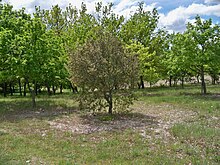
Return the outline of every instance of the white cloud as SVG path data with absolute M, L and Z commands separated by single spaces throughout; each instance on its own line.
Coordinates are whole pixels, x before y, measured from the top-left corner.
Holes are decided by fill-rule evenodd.
M 119 12 L 124 10 L 136 4 L 138 2 L 134 1 L 126 0 L 122 0 L 122 2 L 121 0 L 117 6 L 116 5 L 116 10 L 119 11 Z
M 28 12 L 32 13 L 34 10 L 35 6 L 39 6 L 43 9 L 49 9 L 53 6 L 58 4 L 61 8 L 65 8 L 70 3 L 74 6 L 80 7 L 83 1 L 79 0 L 3 0 L 3 2 L 6 2 L 12 5 L 15 9 L 19 9 L 23 7 L 25 7 Z M 87 3 L 90 4 L 90 2 Z
M 127 18 L 136 11 L 137 11 L 138 7 L 138 2 L 140 1 L 136 0 L 132 1 L 128 0 L 122 0 L 119 4 L 115 6 L 114 11 L 116 14 L 121 15 L 122 15 Z M 157 7 L 157 3 L 153 3 L 149 5 L 144 4 L 143 7 L 144 10 L 147 11 L 151 11 L 155 8 L 159 9 L 158 10 L 162 7 Z
M 14 6 L 15 9 L 20 9 L 23 7 L 25 7 L 27 12 L 29 13 L 33 13 L 35 9 L 35 6 L 40 6 L 42 10 L 43 9 L 50 9 L 53 5 L 57 5 L 58 4 L 63 9 L 70 4 L 77 7 L 79 9 L 83 1 L 86 4 L 88 12 L 90 13 L 94 12 L 95 8 L 95 4 L 98 2 L 100 2 L 100 0 L 54 0 L 3 0 L 3 2 L 5 2 L 9 3 Z M 138 6 L 138 2 L 140 2 L 140 0 L 120 0 L 122 1 L 114 0 L 102 0 L 103 5 L 106 5 L 111 2 L 116 5 L 113 6 L 113 9 L 115 13 L 119 15 L 123 15 L 128 18 L 131 14 L 137 10 Z M 153 3 L 149 5 L 144 4 L 144 10 L 150 11 L 151 10 L 157 6 L 157 3 Z M 162 7 L 158 7 L 159 10 Z
M 180 31 L 184 31 L 186 23 L 190 21 L 191 19 L 191 17 L 195 17 L 197 15 L 206 16 L 210 16 L 214 15 L 215 16 L 220 17 L 220 4 L 218 5 L 209 6 L 202 4 L 193 4 L 187 7 L 183 7 L 181 6 L 171 11 L 167 14 L 160 14 L 159 26 L 162 27 L 166 26 L 168 31 L 169 30 Z
M 194 4 L 190 5 L 188 8 L 187 7 L 185 12 L 189 15 L 194 15 L 196 14 L 209 16 L 212 15 L 219 17 L 220 17 L 220 4 L 218 5 L 208 6 L 201 4 Z
M 205 0 L 205 3 L 209 4 L 214 3 L 220 3 L 220 0 Z
M 120 0 L 122 1 L 116 0 L 74 0 L 3 0 L 3 2 L 8 2 L 13 5 L 15 9 L 19 9 L 23 7 L 30 13 L 34 12 L 35 6 L 41 6 L 42 9 L 50 9 L 54 5 L 58 4 L 63 9 L 71 3 L 75 7 L 80 8 L 82 1 L 86 4 L 88 12 L 93 13 L 95 9 L 95 4 L 101 1 L 105 5 L 110 2 L 112 2 L 115 4 L 113 7 L 114 12 L 119 15 L 124 15 L 124 17 L 129 18 L 131 14 L 133 14 L 138 8 L 138 3 L 142 0 Z M 220 17 L 220 4 L 217 4 L 220 0 L 204 0 L 205 4 L 198 4 L 194 3 L 186 7 L 180 6 L 177 8 L 166 13 L 168 14 L 160 13 L 159 27 L 167 26 L 167 30 L 174 31 L 185 31 L 185 24 L 191 20 L 198 14 L 202 16 L 215 16 Z M 155 2 L 148 5 L 144 4 L 144 10 L 150 11 L 157 7 L 158 11 L 163 7 L 158 6 L 160 1 L 152 1 Z

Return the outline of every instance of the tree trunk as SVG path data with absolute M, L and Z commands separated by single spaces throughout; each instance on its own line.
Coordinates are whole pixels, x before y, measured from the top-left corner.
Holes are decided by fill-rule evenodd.
M 34 90 L 36 97 L 38 93 L 37 89 L 38 85 L 37 87 L 37 83 L 38 82 L 34 81 Z
M 5 98 L 7 95 L 7 84 L 8 83 L 4 82 L 3 87 L 3 92 Z
M 182 77 L 181 81 L 181 85 L 183 89 L 184 87 L 184 77 Z
M 140 83 L 137 83 L 138 87 L 139 90 L 141 87 Z
M 212 78 L 212 85 L 215 85 L 216 83 L 216 82 L 215 78 Z
M 35 108 L 36 106 L 35 93 L 35 86 L 33 90 L 32 88 L 31 90 L 31 88 L 29 84 L 28 79 L 26 79 L 26 84 L 28 84 L 28 88 L 30 92 L 32 99 L 32 107 Z M 35 85 L 35 83 L 33 84 Z
M 196 76 L 197 80 L 198 85 L 200 83 L 199 79 L 199 75 Z
M 19 86 L 19 90 L 20 96 L 22 96 L 22 92 L 21 81 L 19 77 L 18 82 Z
M 74 89 L 72 83 L 70 83 L 70 88 L 74 94 Z
M 24 87 L 24 96 L 26 96 L 26 88 L 27 84 L 25 80 Z
M 10 91 L 10 95 L 13 96 L 13 92 L 12 83 L 10 81 L 9 85 Z
M 48 83 L 48 81 L 46 84 L 48 95 L 51 95 L 50 87 Z
M 172 87 L 172 76 L 170 76 L 169 81 L 169 87 Z
M 31 90 L 32 102 L 32 107 L 35 108 L 36 106 L 35 93 L 35 91 L 33 90 Z
M 56 91 L 55 87 L 56 86 L 52 85 L 53 94 L 55 95 Z
M 14 94 L 16 91 L 15 90 L 15 86 L 13 84 L 12 89 Z
M 111 114 L 112 114 L 113 105 L 112 101 L 110 102 L 109 103 L 109 108 L 108 113 Z
M 201 70 L 201 94 L 206 94 L 207 93 L 205 81 L 204 74 L 204 67 L 202 67 Z
M 73 93 L 78 93 L 78 91 L 77 86 L 74 85 L 73 87 L 72 83 L 70 83 L 70 88 L 72 89 Z
M 176 76 L 173 81 L 173 86 L 176 87 L 178 86 L 178 82 L 179 80 Z
M 112 98 L 112 94 L 110 92 L 108 100 L 109 107 L 108 112 L 110 114 L 114 113 L 113 112 L 113 105 Z
M 144 89 L 145 88 L 143 78 L 143 76 L 140 76 L 140 84 L 142 89 Z
M 64 93 L 63 92 L 63 87 L 61 83 L 60 88 L 60 94 Z
M 76 93 L 78 93 L 78 89 L 76 85 L 74 88 L 75 88 Z
M 217 77 L 215 74 L 211 76 L 212 80 L 212 85 L 216 85 Z
M 108 104 L 109 109 L 108 107 L 108 113 L 111 114 L 113 113 L 113 105 L 112 96 L 112 92 L 111 91 L 107 93 L 104 93 L 104 97 Z

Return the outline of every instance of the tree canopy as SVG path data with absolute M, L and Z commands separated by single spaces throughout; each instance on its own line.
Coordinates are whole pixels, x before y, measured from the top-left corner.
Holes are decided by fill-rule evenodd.
M 108 111 L 111 115 L 114 109 L 118 110 L 118 106 L 126 105 L 125 106 L 130 104 L 132 100 L 132 96 L 131 91 L 127 89 L 132 86 L 135 81 L 129 81 L 132 79 L 134 80 L 137 75 L 134 69 L 138 68 L 130 68 L 130 64 L 135 63 L 132 61 L 135 61 L 134 57 L 127 54 L 124 47 L 122 42 L 117 38 L 110 33 L 106 32 L 102 30 L 97 31 L 97 38 L 89 40 L 83 45 L 79 47 L 76 51 L 71 54 L 71 60 L 70 65 L 72 76 L 72 81 L 83 90 L 79 98 L 82 106 L 90 107 L 88 109 L 98 110 L 105 109 L 106 106 L 108 106 Z
M 158 22 L 159 16 L 157 10 L 145 11 L 143 7 L 143 3 L 139 3 L 139 7 L 129 18 L 125 18 L 114 13 L 112 3 L 105 6 L 100 2 L 97 3 L 92 14 L 88 13 L 86 5 L 83 2 L 80 8 L 70 5 L 63 9 L 57 5 L 53 6 L 48 11 L 37 7 L 32 15 L 26 13 L 25 9 L 14 10 L 12 5 L 0 2 L 0 92 L 6 96 L 9 92 L 12 96 L 18 88 L 20 95 L 26 96 L 26 92 L 29 91 L 32 97 L 34 107 L 35 105 L 35 95 L 39 94 L 43 89 L 47 89 L 48 94 L 56 93 L 58 88 L 62 94 L 62 88 L 71 88 L 75 93 L 78 87 L 82 93 L 92 95 L 92 100 L 84 99 L 93 102 L 95 106 L 99 102 L 102 108 L 108 105 L 111 114 L 113 104 L 122 104 L 131 98 L 129 94 L 125 94 L 129 88 L 144 88 L 144 84 L 149 83 L 151 86 L 161 80 L 169 80 L 171 87 L 173 79 L 175 83 L 181 79 L 182 87 L 186 79 L 190 79 L 196 77 L 201 80 L 201 93 L 206 95 L 206 76 L 211 76 L 214 84 L 219 79 L 220 67 L 220 29 L 219 25 L 213 23 L 211 19 L 203 20 L 200 16 L 196 16 L 194 23 L 187 23 L 185 32 L 169 34 L 166 30 L 158 28 Z M 68 63 L 72 66 L 67 67 Z

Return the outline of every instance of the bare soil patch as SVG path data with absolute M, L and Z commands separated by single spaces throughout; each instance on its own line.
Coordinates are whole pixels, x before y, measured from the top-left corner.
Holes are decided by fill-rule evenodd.
M 116 115 L 113 119 L 106 121 L 101 120 L 102 116 L 104 118 L 108 116 L 98 115 L 97 116 L 91 115 L 85 115 L 76 117 L 66 116 L 62 118 L 53 121 L 49 121 L 49 124 L 53 127 L 60 130 L 65 131 L 71 131 L 72 133 L 81 134 L 85 134 L 104 131 L 117 131 L 126 129 L 130 129 L 139 130 L 144 128 L 149 125 L 153 127 L 156 127 L 158 123 L 157 123 L 156 119 L 152 116 L 134 113 L 135 114 L 121 115 Z
M 152 105 L 148 106 L 143 102 L 137 102 L 132 108 L 134 112 L 127 114 L 120 114 L 113 116 L 112 120 L 108 120 L 109 117 L 101 114 L 95 116 L 90 114 L 81 116 L 82 115 L 78 115 L 72 114 L 73 115 L 64 116 L 61 118 L 50 121 L 48 121 L 51 127 L 57 129 L 61 131 L 69 131 L 75 134 L 87 134 L 96 132 L 107 131 L 119 131 L 127 129 L 131 129 L 137 131 L 145 138 L 151 138 L 152 135 L 157 138 L 172 138 L 169 132 L 169 130 L 175 123 L 179 123 L 184 122 L 191 120 L 195 117 L 196 113 L 192 111 L 189 111 L 178 109 L 171 105 L 166 104 L 162 105 Z M 107 117 L 107 121 L 103 121 L 106 117 Z M 149 131 L 151 132 L 149 137 Z
M 40 109 L 13 112 L 6 114 L 1 121 L 7 120 L 12 121 L 22 120 L 30 118 L 30 119 L 34 118 L 39 119 L 46 118 L 47 123 L 48 122 L 51 129 L 55 129 L 59 131 L 68 131 L 74 134 L 88 134 L 97 132 L 108 131 L 122 131 L 126 129 L 131 129 L 137 131 L 145 138 L 152 138 L 153 136 L 157 138 L 169 139 L 173 137 L 169 134 L 169 130 L 174 124 L 183 122 L 187 122 L 194 119 L 193 118 L 197 115 L 196 112 L 184 109 L 177 108 L 174 106 L 169 104 L 149 105 L 142 101 L 137 101 L 131 108 L 132 112 L 127 114 L 119 114 L 111 116 L 104 114 L 99 114 L 93 115 L 89 113 L 85 114 L 80 113 L 77 109 L 66 109 L 62 107 L 55 107 L 52 109 L 47 109 L 38 108 Z

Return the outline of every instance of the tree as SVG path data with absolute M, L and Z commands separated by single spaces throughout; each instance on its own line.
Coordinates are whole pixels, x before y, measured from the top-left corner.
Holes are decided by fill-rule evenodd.
M 78 9 L 73 9 L 72 6 L 69 6 L 68 11 L 67 9 L 66 14 L 68 17 L 67 19 L 69 20 L 68 27 L 69 27 L 68 30 L 67 34 L 68 34 L 66 41 L 67 39 L 66 47 L 67 45 L 67 50 L 72 49 L 70 50 L 76 49 L 78 45 L 80 45 L 84 44 L 87 40 L 93 36 L 93 31 L 95 27 L 95 18 L 91 15 L 86 13 L 87 9 L 86 10 L 86 5 L 83 3 L 82 2 L 81 9 L 77 10 Z
M 208 73 L 212 78 L 212 84 L 215 84 L 218 79 L 219 81 L 220 73 L 220 59 L 219 59 L 220 57 L 220 27 L 219 25 L 215 25 L 215 36 L 213 42 L 212 41 L 213 47 L 213 52 L 215 55 L 215 56 L 219 57 L 219 58 L 214 61 L 211 62 L 208 69 Z M 219 64 L 217 64 L 218 62 Z
M 79 97 L 80 104 L 82 108 L 89 108 L 94 111 L 98 110 L 102 110 L 108 107 L 108 113 L 112 114 L 114 110 L 119 110 L 120 107 L 124 108 L 131 104 L 133 99 L 131 91 L 127 89 L 132 85 L 130 80 L 137 75 L 130 67 L 131 64 L 134 60 L 134 58 L 126 54 L 123 44 L 115 37 L 110 33 L 100 30 L 96 31 L 97 38 L 95 39 L 88 40 L 84 45 L 79 47 L 76 51 L 71 53 L 71 60 L 70 67 L 72 78 L 72 82 L 76 83 L 82 90 Z
M 127 50 L 131 55 L 132 56 L 136 56 L 138 60 L 139 72 L 139 76 L 140 74 L 142 78 L 140 79 L 144 79 L 150 82 L 150 84 L 154 82 L 152 81 L 157 81 L 159 75 L 155 74 L 155 64 L 153 59 L 152 61 L 152 57 L 156 54 L 154 53 L 150 54 L 149 52 L 149 48 L 145 47 L 140 43 L 138 42 L 134 42 L 134 43 L 126 45 Z M 144 85 L 141 83 L 144 83 L 142 80 L 140 85 L 140 83 L 138 83 L 138 86 L 139 88 Z
M 189 40 L 188 35 L 184 33 L 183 34 L 179 33 L 175 34 L 172 34 L 170 37 L 170 48 L 167 50 L 165 58 L 163 60 L 166 66 L 167 75 L 170 77 L 170 87 L 173 78 L 175 82 L 177 79 L 181 79 L 182 83 L 182 87 L 183 87 L 184 81 L 185 76 L 190 73 L 191 58 L 190 57 L 191 54 L 189 50 L 192 50 L 193 52 L 194 45 L 191 44 L 191 40 Z
M 6 4 L 0 6 L 0 13 L 2 13 L 0 16 L 0 55 L 1 59 L 0 61 L 1 65 L 0 70 L 1 78 L 0 78 L 4 85 L 4 95 L 6 95 L 5 91 L 5 89 L 9 83 L 11 95 L 13 94 L 11 87 L 13 82 L 18 79 L 20 83 L 22 65 L 21 67 L 22 57 L 24 53 L 25 39 L 26 24 L 27 20 L 30 20 L 30 15 L 26 14 L 23 9 L 17 11 L 13 10 L 13 6 Z M 21 87 L 19 84 L 20 88 L 20 95 L 21 93 Z
M 101 26 L 107 31 L 117 36 L 119 35 L 119 31 L 121 30 L 122 24 L 124 21 L 124 16 L 121 16 L 117 15 L 112 11 L 113 3 L 109 3 L 107 6 L 103 6 L 101 1 L 96 4 L 96 11 L 94 15 L 96 19 L 96 23 L 100 26 Z
M 120 36 L 125 43 L 128 44 L 132 44 L 136 42 L 140 43 L 145 47 L 148 49 L 148 54 L 153 54 L 155 50 L 153 45 L 151 45 L 153 39 L 154 40 L 156 41 L 154 37 L 154 33 L 157 26 L 158 20 L 158 14 L 156 9 L 153 9 L 153 11 L 144 11 L 144 3 L 142 2 L 143 3 L 139 3 L 139 7 L 137 11 L 123 24 L 121 29 L 120 32 Z M 148 74 L 153 77 L 157 77 L 156 76 L 152 76 L 153 73 L 155 73 L 155 67 L 152 67 L 148 70 L 144 72 Z M 140 75 L 140 82 L 141 88 L 144 88 L 144 83 L 143 78 L 145 77 L 144 75 Z M 152 58 L 153 56 L 151 58 L 152 60 L 157 61 Z M 155 56 L 154 56 L 154 57 L 158 58 Z
M 60 86 L 60 91 L 62 94 L 63 83 L 64 85 L 69 76 L 66 66 L 68 58 L 65 49 L 65 43 L 67 42 L 67 38 L 68 22 L 66 19 L 66 12 L 63 12 L 61 8 L 57 5 L 54 5 L 51 10 L 40 10 L 40 7 L 37 8 L 37 12 L 38 14 L 41 18 L 44 24 L 46 24 L 47 28 L 45 40 L 47 49 L 47 53 L 49 57 L 49 58 L 46 60 L 51 61 L 46 64 L 42 70 L 46 73 L 43 78 L 44 82 L 47 87 L 48 93 L 51 94 L 50 90 L 50 86 L 52 85 L 53 93 L 55 94 L 56 89 L 59 84 Z
M 125 23 L 122 27 L 120 33 L 120 35 L 123 41 L 128 44 L 132 41 L 133 42 L 135 41 L 140 43 L 144 45 L 146 48 L 146 46 L 149 47 L 155 30 L 157 28 L 158 18 L 159 20 L 158 14 L 156 9 L 153 9 L 153 11 L 144 11 L 144 4 L 142 1 L 139 5 L 138 9 Z
M 194 45 L 194 47 L 187 48 L 190 56 L 192 60 L 191 63 L 191 68 L 199 73 L 201 78 L 201 91 L 202 95 L 207 93 L 205 79 L 205 74 L 208 70 L 208 68 L 212 65 L 216 66 L 220 64 L 220 58 L 219 53 L 216 52 L 216 46 L 215 42 L 217 37 L 219 37 L 218 31 L 218 26 L 212 26 L 212 21 L 211 19 L 203 21 L 201 19 L 198 15 L 196 18 L 195 24 L 188 23 L 187 29 L 186 33 L 188 34 L 188 39 L 192 41 L 190 45 Z

